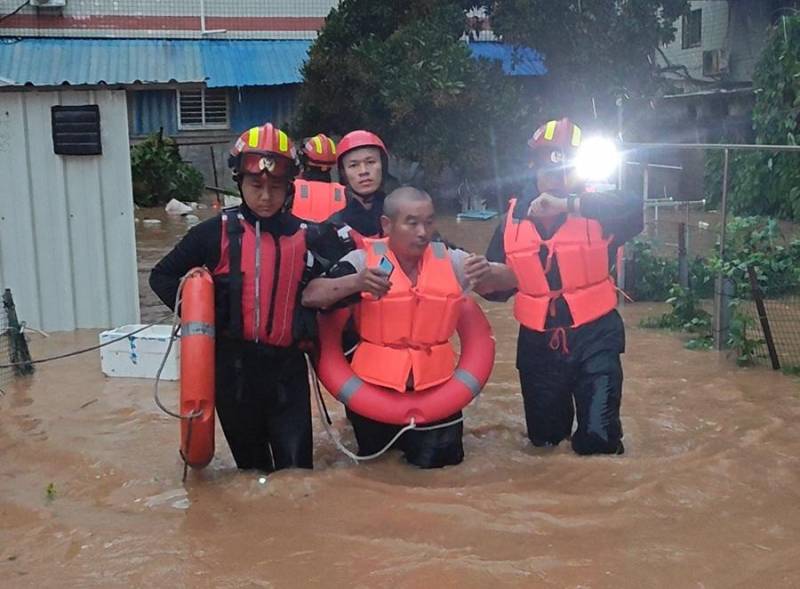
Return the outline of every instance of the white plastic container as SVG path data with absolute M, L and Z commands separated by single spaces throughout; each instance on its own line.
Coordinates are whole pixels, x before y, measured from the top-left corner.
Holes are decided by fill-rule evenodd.
M 168 346 L 172 327 L 168 325 L 156 325 L 101 348 L 101 367 L 104 374 L 110 377 L 125 377 L 154 379 Z M 179 336 L 173 344 L 161 375 L 162 380 L 179 381 L 180 345 Z M 140 324 L 132 324 L 99 333 L 100 344 L 104 344 L 144 327 Z

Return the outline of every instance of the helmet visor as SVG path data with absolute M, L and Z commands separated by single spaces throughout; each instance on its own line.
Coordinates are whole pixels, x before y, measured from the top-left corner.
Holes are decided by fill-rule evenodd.
M 571 165 L 570 158 L 571 155 L 558 148 L 540 148 L 533 151 L 530 162 L 530 166 L 539 169 L 563 169 Z
M 291 161 L 287 158 L 273 153 L 249 151 L 241 154 L 240 168 L 239 172 L 245 174 L 259 174 L 266 173 L 273 176 L 282 177 L 290 176 L 291 166 Z

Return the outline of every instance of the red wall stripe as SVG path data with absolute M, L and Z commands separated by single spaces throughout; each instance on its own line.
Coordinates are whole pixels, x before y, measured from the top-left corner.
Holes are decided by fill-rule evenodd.
M 200 18 L 192 16 L 135 16 L 97 15 L 77 18 L 60 16 L 15 15 L 0 22 L 0 28 L 57 29 L 107 29 L 200 31 Z M 224 29 L 235 31 L 316 31 L 322 28 L 324 21 L 323 17 L 206 17 L 206 26 L 207 30 Z

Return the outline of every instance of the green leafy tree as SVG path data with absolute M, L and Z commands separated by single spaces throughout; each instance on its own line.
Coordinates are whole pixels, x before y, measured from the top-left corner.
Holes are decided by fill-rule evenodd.
M 533 47 L 544 55 L 550 72 L 548 83 L 551 93 L 549 102 L 555 109 L 552 115 L 585 113 L 591 106 L 591 98 L 595 98 L 595 106 L 609 114 L 618 94 L 649 95 L 660 80 L 660 69 L 655 58 L 660 45 L 673 41 L 676 29 L 673 22 L 690 8 L 687 0 L 497 0 L 488 3 L 493 31 L 509 43 Z
M 447 164 L 463 177 L 485 179 L 491 176 L 493 156 L 502 162 L 511 161 L 506 157 L 511 151 L 519 152 L 535 122 L 529 114 L 533 107 L 532 99 L 523 97 L 521 82 L 503 75 L 499 64 L 475 60 L 461 38 L 465 27 L 465 10 L 472 2 L 417 0 L 402 2 L 386 0 L 344 0 L 329 15 L 303 69 L 304 83 L 301 91 L 295 129 L 297 136 L 321 131 L 342 134 L 357 128 L 367 128 L 379 134 L 394 154 L 422 164 L 427 174 L 435 175 Z M 497 152 L 493 153 L 492 130 L 497 134 Z
M 800 132 L 800 16 L 784 17 L 772 31 L 755 69 L 753 84 L 756 89 L 756 98 L 753 114 L 753 124 L 758 144 L 797 145 Z M 732 153 L 730 162 L 729 193 L 731 209 L 738 214 L 759 215 L 771 215 L 800 221 L 800 154 L 757 152 L 753 153 Z M 713 204 L 718 203 L 721 192 L 722 170 L 722 156 L 718 153 L 709 157 L 706 167 L 706 193 Z

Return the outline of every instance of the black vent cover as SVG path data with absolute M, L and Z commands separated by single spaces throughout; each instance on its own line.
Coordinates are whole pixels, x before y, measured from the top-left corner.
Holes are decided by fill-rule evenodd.
M 80 106 L 52 106 L 51 111 L 54 153 L 65 155 L 102 155 L 102 149 L 100 133 L 100 114 L 98 105 L 84 105 Z

